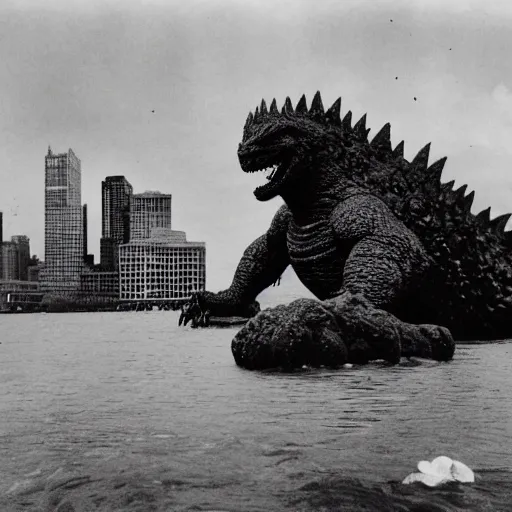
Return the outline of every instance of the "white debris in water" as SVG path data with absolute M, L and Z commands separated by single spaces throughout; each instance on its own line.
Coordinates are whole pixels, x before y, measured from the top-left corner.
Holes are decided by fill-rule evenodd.
M 461 462 L 453 460 L 445 456 L 436 457 L 432 462 L 426 461 L 420 461 L 417 466 L 420 473 L 412 473 L 403 480 L 402 484 L 410 484 L 416 482 L 421 482 L 430 487 L 434 487 L 441 484 L 449 482 L 456 481 L 463 483 L 467 483 L 474 482 L 475 479 L 473 471 L 467 466 Z

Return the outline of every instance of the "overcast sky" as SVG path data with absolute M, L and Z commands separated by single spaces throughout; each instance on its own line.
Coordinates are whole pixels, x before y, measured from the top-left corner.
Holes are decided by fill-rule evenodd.
M 4 240 L 17 233 L 30 236 L 32 251 L 44 259 L 44 158 L 49 144 L 58 153 L 72 149 L 82 161 L 82 201 L 89 205 L 89 249 L 99 260 L 99 239 L 101 235 L 101 181 L 108 175 L 124 174 L 138 193 L 151 189 L 173 194 L 173 229 L 186 230 L 189 239 L 207 242 L 208 287 L 214 290 L 227 286 L 244 247 L 265 230 L 281 200 L 259 203 L 251 192 L 265 178 L 240 172 L 236 151 L 247 114 L 265 97 L 269 103 L 275 96 L 280 106 L 288 94 L 295 104 L 304 92 L 309 99 L 320 89 L 326 107 L 341 95 L 343 113 L 351 109 L 356 119 L 367 111 L 371 137 L 386 121 L 391 123 L 393 144 L 405 138 L 406 158 L 411 158 L 426 143 L 432 141 L 431 160 L 448 155 L 444 182 L 453 179 L 476 190 L 474 212 L 491 205 L 494 216 L 512 209 L 512 3 L 492 1 L 424 0 L 362 1 L 320 0 L 96 1 L 1 1 L 0 6 L 0 208 L 4 213 Z

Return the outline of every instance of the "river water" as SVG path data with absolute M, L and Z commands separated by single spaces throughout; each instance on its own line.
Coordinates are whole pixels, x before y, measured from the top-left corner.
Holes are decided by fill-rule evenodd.
M 236 330 L 177 328 L 177 312 L 0 315 L 0 510 L 41 512 L 138 511 L 319 511 L 323 510 L 512 511 L 512 343 L 504 342 L 487 345 L 460 345 L 452 363 L 421 361 L 389 367 L 377 364 L 340 370 L 313 370 L 290 374 L 246 371 L 235 366 L 229 347 Z M 475 484 L 450 484 L 433 490 L 419 484 L 405 486 L 400 483 L 422 459 L 430 459 L 444 454 L 470 465 L 477 475 Z

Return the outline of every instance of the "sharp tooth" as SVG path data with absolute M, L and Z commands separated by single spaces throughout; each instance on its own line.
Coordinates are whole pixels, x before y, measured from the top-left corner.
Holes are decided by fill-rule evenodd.
M 270 175 L 269 179 L 272 179 L 274 176 L 278 168 L 278 164 L 274 164 L 272 168 L 272 171 Z
M 264 172 L 266 176 L 265 176 L 267 180 L 271 180 L 274 176 L 277 170 L 278 170 L 279 164 L 274 164 L 272 165 L 267 167 L 263 167 L 258 170 Z

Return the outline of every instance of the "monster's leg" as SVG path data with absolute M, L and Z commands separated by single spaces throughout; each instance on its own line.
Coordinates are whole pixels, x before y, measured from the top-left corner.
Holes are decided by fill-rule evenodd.
M 454 345 L 450 332 L 445 328 L 432 325 L 415 325 L 401 321 L 389 312 L 396 310 L 402 300 L 406 300 L 411 285 L 425 267 L 425 262 L 417 252 L 403 250 L 407 240 L 395 238 L 372 236 L 362 240 L 354 246 L 345 264 L 343 290 L 341 294 L 330 301 L 339 311 L 338 318 L 349 315 L 354 328 L 354 314 L 347 312 L 347 304 L 356 305 L 354 311 L 366 333 L 364 337 L 368 339 L 368 332 L 373 332 L 376 339 L 388 336 L 391 325 L 400 340 L 402 356 L 420 356 L 444 360 L 453 357 Z M 354 302 L 352 297 L 361 297 Z
M 407 285 L 411 278 L 412 270 L 420 270 L 413 267 L 413 262 L 406 261 L 410 258 L 407 251 L 401 250 L 397 245 L 397 241 L 384 237 L 371 236 L 363 239 L 354 245 L 344 265 L 343 278 L 343 288 L 353 294 L 361 294 L 374 306 L 388 311 L 393 310 L 396 303 L 407 291 Z

